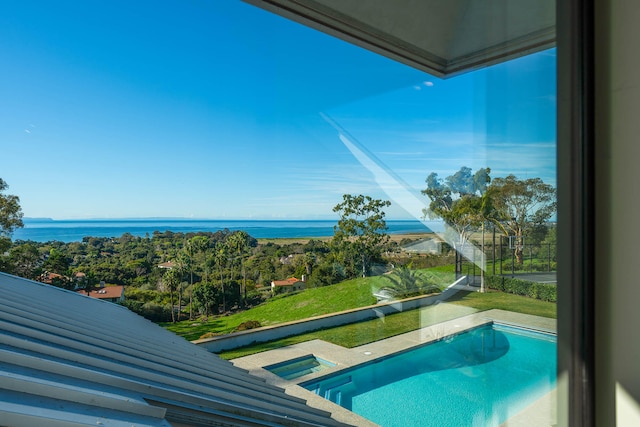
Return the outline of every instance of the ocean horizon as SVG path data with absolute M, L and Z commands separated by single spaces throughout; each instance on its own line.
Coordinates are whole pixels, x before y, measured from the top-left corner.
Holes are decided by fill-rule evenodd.
M 152 237 L 153 233 L 169 231 L 176 233 L 214 232 L 226 229 L 232 231 L 243 230 L 255 238 L 315 238 L 332 236 L 334 232 L 333 227 L 337 224 L 337 220 L 229 220 L 173 219 L 154 218 L 146 219 L 103 219 L 57 220 L 45 218 L 24 218 L 24 228 L 14 230 L 12 241 L 32 241 L 39 242 L 58 241 L 66 243 L 77 241 L 82 241 L 84 237 L 106 237 L 117 238 L 126 233 L 139 237 Z M 388 234 L 424 233 L 441 229 L 440 223 L 435 221 L 401 220 L 387 220 Z

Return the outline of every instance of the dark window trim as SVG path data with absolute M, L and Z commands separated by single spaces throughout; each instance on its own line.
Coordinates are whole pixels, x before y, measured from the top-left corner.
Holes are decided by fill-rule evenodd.
M 559 398 L 559 413 L 566 410 L 569 426 L 595 426 L 594 378 L 595 374 L 594 272 L 595 268 L 594 243 L 595 229 L 594 126 L 594 20 L 592 0 L 557 0 L 558 116 L 558 284 L 558 354 L 559 396 L 566 392 L 566 402 Z

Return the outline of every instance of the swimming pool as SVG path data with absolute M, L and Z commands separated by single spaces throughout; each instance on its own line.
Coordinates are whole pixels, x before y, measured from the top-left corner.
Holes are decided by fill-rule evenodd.
M 336 366 L 336 364 L 317 357 L 314 355 L 307 355 L 297 358 L 265 367 L 263 368 L 285 379 L 289 380 L 293 379 L 329 368 Z
M 304 387 L 384 427 L 405 426 L 498 426 L 555 387 L 556 381 L 556 339 L 554 335 L 494 324 L 488 324 L 445 339 L 327 376 L 299 384 Z

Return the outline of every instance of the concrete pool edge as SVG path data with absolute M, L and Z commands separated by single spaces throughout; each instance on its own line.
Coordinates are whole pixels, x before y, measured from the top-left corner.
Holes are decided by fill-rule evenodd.
M 349 349 L 319 340 L 309 341 L 232 360 L 233 364 L 248 371 L 253 375 L 264 379 L 267 383 L 281 387 L 289 394 L 307 400 L 309 405 L 332 413 L 333 419 L 360 426 L 375 426 L 378 425 L 356 414 L 305 389 L 298 384 L 323 376 L 333 374 L 346 369 L 441 339 L 447 336 L 463 332 L 491 322 L 520 326 L 544 332 L 555 333 L 557 320 L 495 309 L 465 315 L 403 334 Z M 336 364 L 335 367 L 287 381 L 264 369 L 264 367 L 311 354 Z

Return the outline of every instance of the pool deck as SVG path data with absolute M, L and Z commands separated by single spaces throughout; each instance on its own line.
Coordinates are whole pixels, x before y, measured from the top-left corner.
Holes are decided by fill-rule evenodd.
M 383 340 L 349 349 L 320 340 L 313 340 L 232 360 L 234 365 L 246 370 L 270 384 L 284 388 L 287 393 L 307 400 L 309 405 L 332 413 L 333 418 L 339 421 L 359 426 L 376 426 L 378 425 L 299 386 L 298 384 L 383 357 L 407 350 L 413 347 L 438 340 L 444 337 L 477 327 L 490 322 L 504 323 L 554 333 L 556 332 L 556 320 L 495 309 L 481 312 L 465 307 L 448 304 L 441 304 L 436 308 L 426 309 L 422 311 L 423 323 L 432 325 Z M 556 416 L 554 392 L 551 392 L 502 425 L 507 427 L 554 426 Z M 313 355 L 336 364 L 336 366 L 290 380 L 286 380 L 268 371 L 263 367 L 307 355 Z M 433 325 L 433 316 L 451 319 Z

